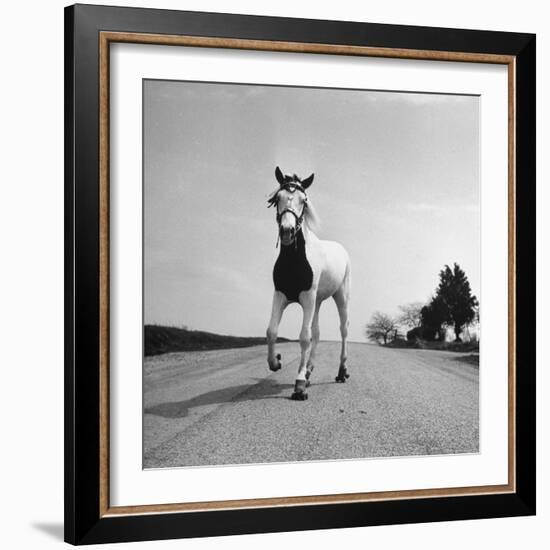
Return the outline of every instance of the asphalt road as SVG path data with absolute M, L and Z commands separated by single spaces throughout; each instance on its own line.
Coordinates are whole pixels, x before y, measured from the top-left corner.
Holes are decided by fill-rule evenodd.
M 296 342 L 278 345 L 283 359 L 283 369 L 275 374 L 267 370 L 265 346 L 240 349 L 168 354 L 146 359 L 144 377 L 144 468 L 207 465 L 460 453 L 478 452 L 479 384 L 478 368 L 464 361 L 460 354 L 434 351 L 393 349 L 358 343 L 350 344 L 348 361 L 351 377 L 345 385 L 333 382 L 338 369 L 339 343 L 321 342 L 307 402 L 290 400 L 297 368 L 299 346 Z

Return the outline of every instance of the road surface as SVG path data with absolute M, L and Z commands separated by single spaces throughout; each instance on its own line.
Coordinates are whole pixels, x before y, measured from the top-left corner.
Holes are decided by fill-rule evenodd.
M 283 360 L 283 369 L 274 374 L 267 370 L 265 346 L 238 349 L 168 354 L 146 358 L 144 368 L 144 468 L 208 465 L 460 453 L 478 452 L 479 384 L 478 368 L 462 360 L 461 354 L 436 351 L 385 348 L 368 344 L 350 343 L 348 361 L 351 377 L 345 385 L 333 382 L 338 370 L 339 342 L 320 342 L 318 352 L 318 359 L 307 401 L 290 400 L 297 368 L 299 343 L 278 344 Z

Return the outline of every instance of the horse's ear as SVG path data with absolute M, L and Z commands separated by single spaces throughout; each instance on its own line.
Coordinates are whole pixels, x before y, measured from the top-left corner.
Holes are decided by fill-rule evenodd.
M 284 184 L 285 180 L 283 175 L 279 167 L 277 166 L 275 170 L 275 176 L 277 180 L 281 186 Z
M 313 172 L 309 177 L 303 180 L 302 180 L 301 184 L 304 189 L 306 189 L 311 186 L 312 182 L 313 183 L 314 176 Z

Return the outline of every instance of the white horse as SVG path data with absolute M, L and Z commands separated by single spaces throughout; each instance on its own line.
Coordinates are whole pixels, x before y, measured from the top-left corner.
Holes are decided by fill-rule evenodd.
M 277 208 L 277 220 L 281 245 L 280 253 L 273 269 L 274 292 L 271 319 L 267 330 L 268 360 L 269 370 L 278 371 L 281 367 L 281 355 L 274 353 L 278 330 L 284 310 L 289 303 L 298 302 L 303 310 L 303 321 L 300 336 L 301 356 L 292 400 L 307 400 L 306 387 L 310 386 L 310 378 L 315 365 L 315 355 L 320 336 L 319 327 L 319 310 L 323 301 L 332 297 L 336 304 L 340 318 L 341 346 L 340 365 L 335 381 L 344 383 L 349 376 L 346 365 L 347 356 L 348 312 L 350 292 L 350 261 L 346 250 L 337 242 L 320 240 L 311 229 L 317 226 L 318 218 L 306 191 L 313 182 L 314 174 L 303 180 L 295 176 L 283 175 L 278 166 L 274 172 L 280 186 L 268 198 L 269 205 Z

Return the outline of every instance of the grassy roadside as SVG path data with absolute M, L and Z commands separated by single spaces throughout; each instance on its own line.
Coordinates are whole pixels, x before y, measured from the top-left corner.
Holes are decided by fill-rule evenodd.
M 460 353 L 454 360 L 466 363 L 473 366 L 479 367 L 479 342 L 430 342 L 418 339 L 413 341 L 409 341 L 398 338 L 382 347 L 397 349 L 415 349 L 439 351 L 444 351 Z
M 266 344 L 266 337 L 243 337 L 223 335 L 201 331 L 197 331 L 180 328 L 157 325 L 145 325 L 144 330 L 144 356 L 150 356 L 174 352 L 208 350 L 238 348 L 247 347 Z M 288 342 L 289 340 L 279 337 L 278 342 Z
M 479 353 L 479 342 L 441 342 L 437 341 L 431 342 L 425 340 L 417 339 L 413 341 L 397 338 L 383 347 L 396 348 L 421 349 L 428 350 L 447 351 L 461 353 Z

